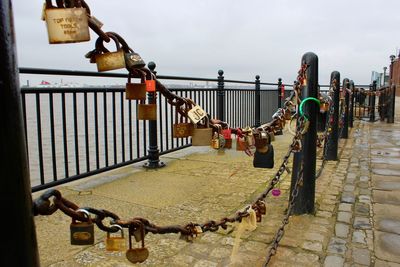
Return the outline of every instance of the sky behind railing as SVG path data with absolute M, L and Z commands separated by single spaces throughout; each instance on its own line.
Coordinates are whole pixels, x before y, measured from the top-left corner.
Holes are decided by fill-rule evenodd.
M 263 82 L 276 82 L 280 76 L 285 84 L 292 84 L 299 68 L 302 55 L 310 50 L 319 56 L 319 84 L 328 84 L 331 71 L 338 70 L 343 78 L 347 77 L 359 84 L 369 84 L 372 71 L 383 72 L 383 66 L 389 67 L 389 55 L 398 53 L 400 46 L 400 36 L 399 32 L 400 18 L 397 14 L 400 7 L 400 0 L 375 1 L 369 0 L 339 0 L 335 1 L 305 0 L 300 1 L 280 0 L 259 1 L 215 0 L 192 1 L 182 0 L 125 1 L 117 0 L 109 1 L 87 0 L 93 15 L 104 23 L 103 30 L 116 32 L 123 36 L 132 48 L 141 55 L 146 62 L 156 61 L 158 74 L 168 75 L 216 78 L 218 69 L 224 69 L 226 79 L 253 81 L 256 74 L 260 75 Z M 91 41 L 83 43 L 50 45 L 48 42 L 45 22 L 40 20 L 43 1 L 31 1 L 13 0 L 13 6 L 19 67 L 28 67 L 97 71 L 96 66 L 83 56 L 93 48 L 97 35 L 91 31 Z M 40 82 L 39 78 L 21 75 L 21 81 L 30 80 L 32 87 Z M 64 77 L 63 82 L 75 81 L 88 83 L 86 79 L 79 80 L 75 77 Z M 103 79 L 95 79 L 89 83 L 100 84 L 108 83 Z M 48 77 L 49 82 L 60 82 L 60 77 Z M 118 83 L 123 84 L 123 79 L 117 82 L 113 80 L 109 84 Z

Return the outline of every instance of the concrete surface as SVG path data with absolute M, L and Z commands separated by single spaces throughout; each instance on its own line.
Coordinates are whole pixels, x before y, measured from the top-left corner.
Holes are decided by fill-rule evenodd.
M 400 145 L 400 108 L 397 108 L 396 123 L 356 121 L 348 139 L 341 139 L 339 144 L 340 160 L 327 163 L 316 184 L 316 209 L 313 215 L 292 216 L 276 253 L 268 266 L 400 266 Z M 219 152 L 209 148 L 190 148 L 166 155 L 162 159 L 168 166 L 158 170 L 146 170 L 141 167 L 142 163 L 129 166 L 57 187 L 67 199 L 82 207 L 90 207 L 109 210 L 124 218 L 143 217 L 160 226 L 179 224 L 183 225 L 189 222 L 203 223 L 211 219 L 218 220 L 226 216 L 230 216 L 250 203 L 267 186 L 288 148 L 291 136 L 286 134 L 277 137 L 273 144 L 275 149 L 275 168 L 271 170 L 252 168 L 252 158 L 233 149 Z M 254 231 L 246 231 L 238 237 L 238 224 L 232 225 L 226 230 L 201 234 L 192 243 L 181 240 L 177 234 L 158 235 L 148 234 L 144 242 L 151 254 L 142 266 L 262 266 L 270 243 L 282 221 L 287 207 L 290 176 L 285 172 L 279 185 L 282 193 L 279 197 L 268 196 L 267 201 L 267 213 Z M 71 219 L 59 211 L 50 216 L 39 216 L 35 218 L 40 256 L 42 266 L 132 266 L 123 252 L 107 252 L 104 248 L 105 233 L 95 227 L 95 246 L 71 246 L 69 240 Z M 233 248 L 237 249 L 237 255 L 231 258 Z M 322 163 L 318 159 L 317 170 Z M 36 192 L 33 199 L 42 193 Z

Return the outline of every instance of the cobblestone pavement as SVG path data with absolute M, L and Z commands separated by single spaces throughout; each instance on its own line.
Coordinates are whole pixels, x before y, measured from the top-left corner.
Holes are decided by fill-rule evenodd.
M 400 266 L 400 145 L 400 125 L 398 119 L 395 124 L 375 123 L 356 121 L 348 139 L 339 142 L 340 161 L 328 161 L 316 184 L 316 210 L 314 215 L 291 216 L 276 255 L 272 259 L 269 266 Z M 122 218 L 143 217 L 160 226 L 180 224 L 191 222 L 203 223 L 211 219 L 217 220 L 233 214 L 247 205 L 267 186 L 288 148 L 290 134 L 275 137 L 275 166 L 273 170 L 252 168 L 252 160 L 242 152 L 231 150 L 220 153 L 208 148 L 197 149 L 195 154 L 190 148 L 170 154 L 162 159 L 168 166 L 158 170 L 145 170 L 138 164 L 58 187 L 63 196 L 82 207 L 86 206 L 113 211 Z M 262 266 L 270 243 L 282 222 L 287 206 L 290 175 L 286 173 L 278 187 L 283 191 L 280 197 L 267 197 L 267 213 L 254 231 L 239 233 L 237 224 L 216 232 L 200 234 L 192 243 L 181 240 L 177 234 L 156 235 L 147 234 L 145 244 L 151 254 L 142 266 Z M 69 225 L 72 219 L 58 211 L 50 216 L 35 217 L 40 257 L 42 266 L 133 266 L 126 258 L 124 252 L 106 252 L 104 243 L 105 233 L 95 228 L 96 243 L 92 246 L 70 246 L 69 241 Z M 230 257 L 234 248 L 238 250 L 235 257 Z M 317 168 L 322 164 L 318 159 Z M 32 197 L 38 197 L 39 192 Z M 140 244 L 133 242 L 136 247 Z

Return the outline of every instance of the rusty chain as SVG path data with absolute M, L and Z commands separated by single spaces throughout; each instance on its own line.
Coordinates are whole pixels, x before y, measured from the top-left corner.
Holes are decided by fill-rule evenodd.
M 278 229 L 270 246 L 263 266 L 267 266 L 271 259 L 276 253 L 280 242 L 285 232 L 284 231 L 285 226 L 288 224 L 291 213 L 297 197 L 299 193 L 299 188 L 303 183 L 303 161 L 301 167 L 299 171 L 298 179 L 297 179 L 291 194 L 289 205 L 285 217 L 283 218 L 281 226 Z M 299 123 L 297 127 L 296 134 L 297 139 L 301 142 L 302 137 L 306 132 L 304 128 L 306 127 L 304 116 L 299 118 Z

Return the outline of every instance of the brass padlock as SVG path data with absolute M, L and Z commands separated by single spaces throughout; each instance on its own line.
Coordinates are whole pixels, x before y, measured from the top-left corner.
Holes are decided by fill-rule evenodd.
M 183 121 L 183 117 L 185 117 L 181 114 L 179 122 L 178 121 L 178 108 L 177 106 L 175 113 L 175 121 L 176 121 L 173 125 L 173 137 L 176 138 L 183 138 L 188 137 L 193 135 L 193 129 L 194 127 L 192 123 L 187 122 L 187 118 L 185 118 L 186 122 Z
M 126 90 L 125 88 L 126 95 L 126 99 L 131 100 L 145 100 L 146 98 L 146 84 L 144 83 L 144 79 L 143 77 L 141 83 L 131 83 L 132 70 L 129 71 L 128 81 L 126 84 Z
M 138 53 L 134 52 L 132 48 L 130 48 L 126 41 L 118 34 L 114 32 L 110 32 L 118 39 L 118 41 L 121 45 L 121 47 L 124 52 L 125 67 L 129 70 L 138 69 L 142 68 L 146 65 L 144 61 Z
M 257 148 L 254 154 L 253 163 L 253 167 L 258 168 L 273 168 L 274 166 L 274 150 L 272 145 L 268 144 L 265 148 Z
M 123 228 L 119 225 L 115 224 L 110 225 L 111 228 L 117 228 L 121 233 L 121 235 L 119 236 L 111 236 L 110 232 L 107 232 L 107 236 L 105 240 L 106 250 L 109 251 L 125 251 L 126 249 L 126 241 L 125 241 Z
M 68 8 L 61 6 L 56 7 L 52 5 L 52 0 L 46 0 L 45 8 L 44 13 L 44 18 L 46 22 L 47 26 L 48 35 L 49 43 L 52 44 L 69 43 L 84 42 L 90 40 L 87 11 L 86 8 L 82 8 L 81 1 L 70 1 L 73 6 Z
M 213 128 L 209 127 L 209 122 L 208 117 L 205 117 L 205 124 L 201 126 L 197 124 L 194 126 L 192 140 L 192 146 L 208 146 L 210 145 L 210 141 L 212 138 L 212 129 Z
M 97 66 L 98 71 L 100 72 L 118 69 L 125 68 L 125 57 L 123 49 L 121 49 L 118 39 L 112 33 L 108 32 L 105 34 L 110 37 L 114 41 L 116 45 L 116 52 L 111 52 L 103 46 L 103 40 L 100 36 L 96 42 L 96 51 L 99 52 L 95 55 L 95 59 Z
M 236 140 L 236 150 L 239 151 L 245 151 L 247 148 L 247 144 L 244 137 L 240 137 L 238 136 Z
M 126 256 L 129 261 L 133 263 L 139 263 L 143 262 L 148 258 L 149 254 L 149 250 L 145 247 L 144 242 L 145 233 L 144 226 L 142 222 L 138 222 L 138 225 L 131 224 L 129 227 L 129 248 L 126 252 Z M 141 234 L 141 248 L 133 248 L 132 245 L 132 238 L 133 232 L 139 227 Z
M 70 237 L 71 245 L 93 245 L 94 243 L 94 225 L 90 217 L 90 216 L 89 212 L 83 209 L 79 209 L 75 211 L 77 212 L 81 212 L 87 216 L 88 221 L 86 222 L 77 222 L 73 217 L 72 222 L 70 225 Z
M 138 104 L 138 108 L 137 119 L 140 120 L 157 120 L 157 105 L 155 104 Z

